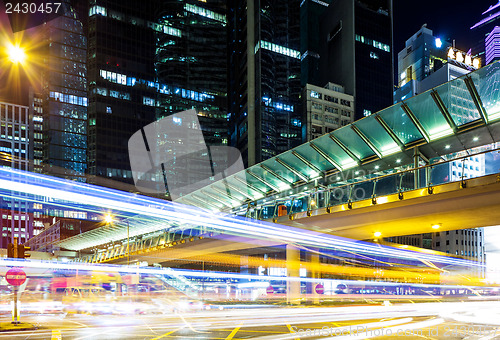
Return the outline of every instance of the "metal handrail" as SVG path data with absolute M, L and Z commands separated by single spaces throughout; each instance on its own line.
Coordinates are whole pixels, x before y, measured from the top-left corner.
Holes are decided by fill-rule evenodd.
M 402 179 L 405 174 L 409 173 L 413 173 L 417 171 L 431 169 L 434 167 L 452 162 L 462 161 L 464 163 L 466 159 L 488 153 L 500 151 L 500 147 L 495 149 L 487 150 L 464 156 L 458 157 L 448 160 L 441 161 L 431 164 L 429 164 L 404 170 L 400 170 L 393 173 L 378 176 L 350 183 L 340 185 L 323 189 L 317 189 L 313 191 L 314 194 L 323 193 L 331 193 L 332 190 L 344 189 L 349 189 L 349 197 L 348 201 L 351 201 L 352 190 L 355 185 L 360 185 L 364 183 L 369 183 L 376 182 L 384 178 L 387 178 L 398 174 L 400 177 L 397 194 L 401 192 Z M 281 202 L 290 200 L 289 196 L 275 199 L 274 204 L 271 203 L 260 205 L 261 210 L 258 206 L 255 208 L 260 210 L 260 216 L 262 215 L 262 208 L 267 207 L 271 207 Z M 313 192 L 304 192 L 303 195 L 292 197 L 295 199 L 305 197 L 311 194 Z M 461 183 L 464 183 L 464 172 L 462 167 Z M 427 181 L 425 187 L 432 187 L 432 183 Z M 327 208 L 333 206 L 328 204 L 329 205 L 324 207 Z M 373 193 L 372 197 L 375 197 Z

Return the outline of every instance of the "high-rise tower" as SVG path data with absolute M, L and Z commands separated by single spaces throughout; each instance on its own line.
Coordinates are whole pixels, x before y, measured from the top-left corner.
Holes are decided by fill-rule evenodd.
M 332 82 L 344 86 L 346 93 L 354 95 L 355 103 L 355 119 L 359 119 L 364 117 L 391 105 L 393 88 L 393 55 L 392 18 L 393 14 L 392 0 L 374 0 L 370 1 L 356 0 L 337 0 L 332 2 L 322 16 L 320 35 L 322 49 L 320 55 L 320 72 L 323 77 L 323 83 Z
M 246 165 L 253 165 L 298 145 L 302 140 L 302 124 L 300 102 L 301 87 L 300 82 L 301 66 L 300 57 L 300 1 L 270 0 L 259 0 L 236 1 L 228 1 L 228 40 L 229 62 L 228 85 L 228 107 L 230 123 L 230 144 L 237 147 L 241 152 Z

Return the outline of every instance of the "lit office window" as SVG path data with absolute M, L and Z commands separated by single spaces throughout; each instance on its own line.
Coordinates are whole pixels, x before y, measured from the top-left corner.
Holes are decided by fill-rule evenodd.
M 386 44 L 367 38 L 366 38 L 363 36 L 355 34 L 355 40 L 359 42 L 361 42 L 365 44 L 370 45 L 383 51 L 390 52 L 390 46 Z
M 89 10 L 89 16 L 98 15 L 107 16 L 107 13 L 106 8 L 105 8 L 101 6 L 92 6 Z
M 301 58 L 300 53 L 301 52 L 285 47 L 276 44 L 261 40 L 256 44 L 255 49 L 255 53 L 257 52 L 259 48 L 262 48 L 277 53 L 294 58 L 299 59 Z
M 311 91 L 311 97 L 315 98 L 320 99 L 322 98 L 320 93 L 319 93 L 315 91 Z
M 203 16 L 207 18 L 215 20 L 220 22 L 226 24 L 226 19 L 225 15 L 220 14 L 198 6 L 190 4 L 186 4 L 183 8 L 189 12 Z

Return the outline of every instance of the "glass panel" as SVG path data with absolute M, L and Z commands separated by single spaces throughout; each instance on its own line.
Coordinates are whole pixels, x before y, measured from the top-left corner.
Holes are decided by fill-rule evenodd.
M 260 198 L 262 195 L 237 180 L 232 176 L 227 178 L 228 184 L 234 187 L 243 192 L 247 193 L 252 196 L 256 199 Z M 260 181 L 245 173 L 246 182 L 257 189 L 265 193 L 270 189 L 266 186 Z M 241 175 L 237 177 L 241 179 L 243 178 Z
M 249 170 L 260 178 L 264 180 L 265 182 L 270 184 L 277 189 L 283 190 L 285 189 L 289 189 L 290 185 L 280 180 L 267 171 L 266 171 L 259 166 L 254 166 L 250 168 L 249 169 Z M 247 177 L 248 178 L 248 176 L 252 177 L 252 176 L 248 175 Z
M 456 125 L 458 126 L 480 119 L 481 117 L 463 80 L 464 78 L 457 79 L 437 87 L 436 90 L 441 98 Z
M 316 208 L 324 208 L 326 207 L 328 191 L 322 191 L 318 193 L 317 197 L 317 201 Z
M 349 198 L 349 186 L 340 186 L 342 187 L 338 187 L 331 189 L 330 194 L 330 201 L 329 205 L 331 206 L 343 204 L 347 203 Z
M 302 174 L 311 178 L 317 177 L 318 175 L 315 171 L 305 164 L 290 152 L 285 152 L 287 153 L 280 154 L 279 157 L 282 161 L 296 169 L 296 170 Z
M 453 134 L 453 131 L 438 108 L 431 96 L 429 91 L 409 99 L 406 102 L 429 136 L 431 141 Z
M 400 105 L 394 105 L 380 112 L 381 117 L 392 130 L 401 141 L 405 144 L 410 143 L 423 138 L 423 137 L 407 115 L 403 110 Z
M 351 199 L 353 202 L 367 199 L 371 198 L 373 191 L 373 181 L 369 181 L 367 182 L 363 182 L 358 184 L 354 184 L 353 190 L 351 195 Z
M 383 196 L 396 193 L 398 192 L 399 180 L 400 176 L 397 174 L 395 174 L 390 176 L 384 177 L 378 180 L 376 186 L 375 190 L 376 196 Z
M 207 190 L 210 190 L 211 194 L 222 198 L 221 196 L 228 200 L 232 199 L 234 203 L 236 201 L 241 203 L 247 199 L 247 197 L 242 195 L 242 194 L 228 186 L 227 188 L 224 183 L 224 181 L 220 181 L 212 184 Z M 218 191 L 209 189 L 214 188 L 218 190 L 220 191 Z M 246 191 L 240 190 L 241 191 L 245 192 Z
M 450 182 L 450 177 L 453 177 L 459 174 L 453 168 L 451 163 L 445 163 L 443 164 L 438 164 L 431 167 L 430 172 L 430 183 L 433 185 L 439 185 L 445 183 Z M 455 174 L 453 174 L 453 171 L 455 171 Z M 454 163 L 456 162 L 451 162 Z
M 320 170 L 323 171 L 331 170 L 334 167 L 307 144 L 298 147 L 294 149 L 297 153 L 298 153 L 304 158 L 310 162 Z
M 338 164 L 344 169 L 350 168 L 356 166 L 357 164 L 355 160 L 351 158 L 348 154 L 343 151 L 341 147 L 327 136 L 314 140 L 314 143 L 326 153 Z M 330 169 L 333 169 L 335 167 L 332 165 L 330 165 Z
M 302 179 L 299 177 L 279 163 L 274 159 L 270 159 L 263 162 L 264 165 L 268 167 L 275 172 L 280 176 L 292 183 L 294 183 Z
M 491 120 L 500 118 L 500 63 L 493 63 L 470 74 L 471 77 L 481 98 L 484 107 L 490 120 Z
M 399 180 L 400 180 L 401 190 L 401 191 L 405 191 L 414 190 L 414 185 L 415 187 L 414 181 L 415 175 L 413 171 L 407 171 L 402 174 Z
M 380 153 L 384 156 L 396 153 L 402 151 L 396 143 L 379 123 L 375 119 L 375 117 L 369 117 L 356 122 L 355 124 L 361 131 L 374 145 Z
M 335 130 L 332 134 L 336 137 L 352 152 L 360 159 L 363 159 L 375 155 L 375 154 L 363 141 L 350 127 L 346 127 L 339 129 Z

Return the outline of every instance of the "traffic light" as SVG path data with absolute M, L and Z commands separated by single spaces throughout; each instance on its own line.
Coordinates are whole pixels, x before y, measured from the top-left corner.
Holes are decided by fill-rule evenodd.
M 14 249 L 14 244 L 10 243 L 9 243 L 7 249 L 7 257 L 10 258 L 15 258 Z
M 31 250 L 29 249 L 32 249 L 28 246 L 23 245 L 25 244 L 19 244 L 18 242 L 18 238 L 14 236 L 14 241 L 13 243 L 9 243 L 7 249 L 7 257 L 10 258 L 28 258 L 32 255 L 24 252 Z
M 28 258 L 32 255 L 28 253 L 25 253 L 25 251 L 29 251 L 31 248 L 23 244 L 19 244 L 18 247 L 17 258 Z

